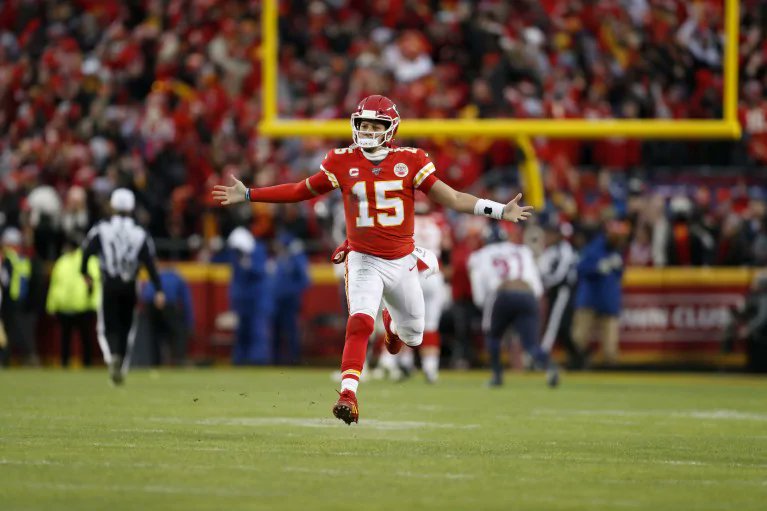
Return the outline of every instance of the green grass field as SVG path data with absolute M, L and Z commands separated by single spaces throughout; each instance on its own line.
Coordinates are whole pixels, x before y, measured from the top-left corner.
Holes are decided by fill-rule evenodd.
M 330 416 L 336 393 L 328 370 L 252 370 L 212 369 L 131 373 L 124 388 L 110 388 L 105 371 L 12 370 L 0 372 L 0 508 L 4 510 L 169 510 L 493 510 L 767 510 L 767 379 L 719 375 L 565 374 L 561 389 L 546 389 L 541 375 L 508 374 L 504 389 L 484 389 L 485 373 L 445 373 L 437 386 L 426 386 L 419 377 L 404 383 L 364 382 L 360 389 L 361 424 L 348 427 Z

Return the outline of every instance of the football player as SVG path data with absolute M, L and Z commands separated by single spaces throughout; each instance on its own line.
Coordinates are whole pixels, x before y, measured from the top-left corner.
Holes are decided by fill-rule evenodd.
M 446 305 L 448 294 L 444 278 L 441 272 L 436 271 L 432 274 L 423 271 L 418 274 L 424 296 L 425 308 L 425 328 L 420 351 L 422 369 L 427 383 L 435 383 L 438 378 L 441 343 L 438 329 L 442 312 Z M 445 218 L 441 213 L 432 211 L 430 202 L 421 194 L 415 200 L 414 239 L 416 246 L 430 251 L 435 257 L 435 262 L 441 260 L 442 252 L 449 238 L 446 232 L 447 226 Z M 413 351 L 400 351 L 400 361 L 406 371 L 413 369 Z
M 539 345 L 539 301 L 544 291 L 539 271 L 532 252 L 528 247 L 508 241 L 505 231 L 497 225 L 488 226 L 485 246 L 471 254 L 468 261 L 473 298 L 475 303 L 483 312 L 482 324 L 491 361 L 492 375 L 489 386 L 502 386 L 502 368 L 500 352 L 502 338 L 510 325 L 519 334 L 523 347 L 532 358 L 536 366 L 547 371 L 547 384 L 555 388 L 559 381 L 558 369 L 549 356 Z
M 419 260 L 414 251 L 414 194 L 417 189 L 426 193 L 431 200 L 457 211 L 516 222 L 530 218 L 532 206 L 520 206 L 521 193 L 506 205 L 454 190 L 436 177 L 434 165 L 423 150 L 410 147 L 397 147 L 392 142 L 401 121 L 395 104 L 385 96 L 373 95 L 362 100 L 351 116 L 353 144 L 347 147 L 329 150 L 317 173 L 301 182 L 261 188 L 249 188 L 232 176 L 232 186 L 216 185 L 213 190 L 213 198 L 225 206 L 245 201 L 262 202 L 298 202 L 338 189 L 342 191 L 346 217 L 347 241 L 335 258 L 345 261 L 345 279 L 349 312 L 341 368 L 342 373 L 341 392 L 333 410 L 334 416 L 346 423 L 358 422 L 359 410 L 356 393 L 366 354 L 368 339 L 374 328 L 374 321 L 382 299 L 391 317 L 387 323 L 387 350 L 397 353 L 404 343 L 412 347 L 419 346 L 423 339 L 425 306 L 417 269 Z

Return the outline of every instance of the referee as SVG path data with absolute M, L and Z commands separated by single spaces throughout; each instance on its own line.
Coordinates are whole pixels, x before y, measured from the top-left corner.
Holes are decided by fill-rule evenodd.
M 130 363 L 130 353 L 134 345 L 136 332 L 135 307 L 137 300 L 137 275 L 141 263 L 145 266 L 156 291 L 154 295 L 155 306 L 160 309 L 166 304 L 155 262 L 155 251 L 153 242 L 144 228 L 136 224 L 132 217 L 135 206 L 135 195 L 128 189 L 118 188 L 111 194 L 110 203 L 113 214 L 109 219 L 97 223 L 88 234 L 85 244 L 81 273 L 92 290 L 92 282 L 87 272 L 87 261 L 91 255 L 98 255 L 103 287 L 101 303 L 97 311 L 97 336 L 113 384 L 121 386 Z
M 568 353 L 570 366 L 578 365 L 579 356 L 572 339 L 572 324 L 575 286 L 577 282 L 577 269 L 578 255 L 567 238 L 572 235 L 572 227 L 568 222 L 560 225 L 551 222 L 544 225 L 546 248 L 539 258 L 538 263 L 548 302 L 548 310 L 545 329 L 541 343 L 541 347 L 545 352 L 550 353 L 557 339 L 561 340 Z

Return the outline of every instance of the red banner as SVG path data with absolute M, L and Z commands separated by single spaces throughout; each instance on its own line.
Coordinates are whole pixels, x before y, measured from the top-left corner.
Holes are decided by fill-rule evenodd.
M 692 362 L 703 361 L 739 364 L 743 359 L 743 346 L 736 345 L 736 353 L 728 355 L 721 354 L 725 328 L 731 320 L 732 310 L 743 303 L 753 276 L 750 269 L 704 269 L 700 268 L 656 269 L 632 268 L 627 271 L 624 281 L 623 308 L 621 316 L 621 360 L 625 362 Z

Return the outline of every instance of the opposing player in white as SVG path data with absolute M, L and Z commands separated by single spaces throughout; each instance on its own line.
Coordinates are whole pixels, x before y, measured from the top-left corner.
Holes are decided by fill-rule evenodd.
M 503 370 L 500 354 L 502 339 L 507 329 L 512 326 L 519 335 L 524 348 L 532 358 L 537 368 L 547 370 L 547 383 L 552 387 L 558 386 L 559 378 L 557 367 L 539 345 L 540 299 L 543 293 L 541 278 L 533 253 L 528 247 L 510 242 L 506 239 L 505 232 L 496 225 L 491 225 L 486 234 L 486 245 L 472 254 L 468 261 L 474 303 L 483 311 L 483 324 L 492 370 L 491 386 L 501 386 L 503 381 Z
M 420 350 L 422 369 L 427 382 L 435 383 L 438 379 L 441 344 L 440 336 L 438 331 L 440 319 L 448 301 L 448 293 L 443 275 L 440 271 L 430 275 L 426 272 L 421 272 L 418 277 L 424 294 L 425 312 L 425 323 L 423 340 Z M 417 199 L 415 205 L 415 221 L 414 238 L 416 246 L 430 251 L 435 257 L 436 262 L 440 260 L 446 242 L 449 238 L 446 233 L 447 223 L 441 214 L 431 211 L 431 204 L 426 200 Z M 407 359 L 403 365 L 407 366 Z

